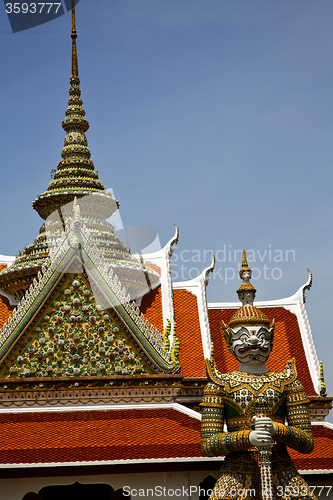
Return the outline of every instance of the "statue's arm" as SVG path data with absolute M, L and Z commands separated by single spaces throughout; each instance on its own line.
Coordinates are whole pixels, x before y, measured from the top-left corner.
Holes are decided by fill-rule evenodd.
M 309 401 L 301 384 L 298 380 L 295 380 L 286 390 L 287 425 L 279 423 L 275 423 L 276 433 L 272 436 L 275 441 L 283 443 L 301 453 L 310 453 L 314 447 L 314 443 L 310 417 L 308 409 Z
M 201 404 L 202 413 L 201 436 L 201 447 L 202 451 L 205 456 L 217 456 L 224 455 L 231 452 L 245 450 L 251 447 L 249 440 L 250 431 L 223 432 L 224 414 L 224 408 L 222 391 L 221 387 L 213 383 L 208 383 L 205 389 L 203 400 Z

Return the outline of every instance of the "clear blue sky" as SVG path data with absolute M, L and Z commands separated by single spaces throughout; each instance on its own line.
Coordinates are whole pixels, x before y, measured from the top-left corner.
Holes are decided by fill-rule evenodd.
M 328 390 L 333 395 L 332 326 L 329 320 L 332 296 L 332 249 L 333 71 L 333 4 L 331 0 L 281 0 L 277 2 L 260 0 L 80 0 L 77 10 L 79 72 L 84 105 L 91 128 L 87 134 L 93 161 L 106 187 L 112 188 L 121 205 L 121 215 L 125 225 L 145 225 L 157 229 L 162 245 L 173 235 L 173 221 L 180 226 L 180 237 L 174 271 L 179 273 L 178 279 L 192 277 L 209 264 L 206 249 L 218 253 L 217 273 L 208 286 L 208 301 L 235 301 L 239 280 L 232 277 L 239 264 L 232 259 L 223 262 L 223 250 L 253 249 L 256 260 L 249 265 L 260 269 L 261 277 L 255 281 L 258 301 L 291 296 L 307 279 L 307 266 L 314 274 L 313 289 L 307 293 L 307 310 L 319 359 L 323 360 Z M 41 221 L 30 204 L 48 185 L 51 169 L 56 168 L 63 144 L 64 132 L 61 127 L 67 103 L 71 60 L 70 13 L 35 29 L 13 34 L 3 6 L 0 10 L 1 64 L 0 97 L 1 121 L 1 254 L 15 255 L 37 236 Z

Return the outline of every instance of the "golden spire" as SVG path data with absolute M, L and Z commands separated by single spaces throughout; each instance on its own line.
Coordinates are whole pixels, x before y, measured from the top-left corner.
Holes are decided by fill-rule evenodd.
M 80 82 L 78 74 L 78 68 L 76 42 L 75 2 L 72 0 L 72 29 L 71 33 L 72 43 L 72 73 L 70 79 L 70 84 L 68 106 L 62 126 L 66 133 L 63 149 L 61 155 L 62 159 L 58 163 L 56 171 L 46 191 L 39 196 L 33 203 L 33 207 L 45 221 L 53 211 L 66 204 L 73 201 L 75 196 L 79 197 L 89 195 L 96 191 L 102 193 L 99 200 L 109 207 L 107 211 L 110 217 L 114 210 L 114 201 L 110 195 L 104 193 L 105 189 L 103 184 L 99 179 L 93 163 L 90 159 L 91 154 L 85 134 L 89 128 L 89 123 L 86 119 L 81 97 Z
M 75 4 L 74 0 L 72 0 L 72 31 L 71 35 L 72 41 L 72 76 L 78 76 L 78 63 L 77 58 L 76 41 L 77 35 L 76 31 L 75 12 Z
M 77 199 L 86 198 L 86 202 L 81 204 L 81 220 L 85 220 L 85 226 L 99 250 L 103 253 L 105 260 L 118 270 L 116 274 L 123 284 L 127 285 L 133 296 L 141 296 L 146 286 L 146 273 L 148 273 L 150 282 L 155 286 L 156 278 L 153 271 L 149 270 L 134 258 L 126 246 L 115 236 L 113 226 L 106 220 L 119 208 L 119 204 L 110 193 L 106 192 L 93 163 L 85 134 L 89 128 L 89 124 L 85 117 L 81 96 L 80 83 L 78 72 L 76 45 L 75 6 L 72 0 L 72 74 L 70 78 L 70 84 L 68 105 L 62 126 L 66 133 L 61 159 L 58 163 L 56 171 L 52 171 L 52 179 L 46 191 L 41 194 L 31 205 L 45 221 L 55 210 L 59 210 L 60 220 L 65 224 L 61 208 Z M 12 266 L 0 274 L 0 288 L 21 298 L 39 272 L 48 255 L 48 244 L 44 224 L 36 240 L 23 251 Z
M 245 248 L 243 251 L 242 258 L 242 266 L 240 270 L 238 271 L 241 278 L 242 278 L 242 273 L 245 271 L 249 271 L 250 275 L 250 279 L 252 275 L 252 271 L 248 265 L 246 254 Z

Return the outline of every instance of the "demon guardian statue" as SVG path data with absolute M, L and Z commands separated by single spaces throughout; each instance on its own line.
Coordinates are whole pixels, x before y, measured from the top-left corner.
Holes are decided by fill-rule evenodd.
M 286 445 L 302 453 L 308 453 L 312 451 L 314 444 L 308 409 L 309 401 L 301 384 L 297 379 L 295 360 L 287 361 L 283 372 L 267 371 L 266 362 L 273 346 L 274 326 L 262 311 L 253 306 L 256 290 L 250 282 L 252 272 L 247 263 L 246 255 L 244 250 L 240 276 L 243 282 L 237 292 L 242 305 L 229 322 L 229 328 L 222 322 L 223 334 L 229 350 L 239 362 L 239 370 L 231 373 L 221 373 L 217 370 L 213 357 L 206 362 L 210 382 L 206 386 L 202 403 L 202 451 L 207 456 L 215 456 L 226 455 L 221 470 L 221 477 L 217 482 L 209 500 L 252 500 L 256 499 L 309 500 L 315 498 L 307 484 L 298 473 L 286 449 Z M 224 422 L 228 428 L 225 432 Z

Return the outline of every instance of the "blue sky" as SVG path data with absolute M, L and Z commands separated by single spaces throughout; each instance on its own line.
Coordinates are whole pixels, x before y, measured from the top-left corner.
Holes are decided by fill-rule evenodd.
M 180 226 L 180 238 L 174 270 L 179 279 L 193 276 L 209 264 L 206 249 L 219 254 L 216 277 L 211 279 L 208 289 L 208 301 L 235 301 L 239 280 L 235 277 L 238 264 L 233 257 L 223 262 L 223 250 L 252 249 L 257 260 L 250 263 L 260 278 L 254 281 L 259 301 L 290 296 L 307 280 L 307 266 L 314 274 L 313 288 L 307 294 L 307 310 L 319 359 L 323 360 L 328 390 L 333 395 L 332 334 L 328 316 L 331 307 L 332 203 L 333 55 L 332 0 L 280 0 L 276 2 L 264 0 L 80 0 L 77 7 L 78 53 L 83 103 L 91 126 L 87 136 L 94 163 L 105 186 L 112 189 L 121 205 L 120 211 L 124 225 L 143 225 L 155 228 L 163 245 L 173 234 L 173 221 Z M 51 171 L 59 162 L 64 136 L 61 126 L 67 103 L 71 60 L 70 13 L 40 27 L 13 34 L 3 7 L 0 11 L 1 63 L 0 98 L 1 120 L 1 199 L 3 208 L 1 254 L 14 256 L 36 237 L 42 221 L 30 204 L 48 185 Z

